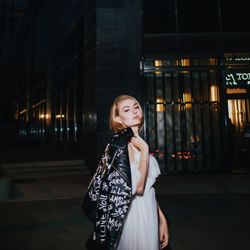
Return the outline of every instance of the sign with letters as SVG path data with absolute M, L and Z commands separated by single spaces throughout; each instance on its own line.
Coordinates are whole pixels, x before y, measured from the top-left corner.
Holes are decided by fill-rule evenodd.
M 231 64 L 244 64 L 246 65 L 250 63 L 250 57 L 248 56 L 243 56 L 241 57 L 226 57 L 225 59 L 225 63 L 230 65 Z
M 246 72 L 226 72 L 225 77 L 225 84 L 227 88 L 235 88 L 246 87 L 250 87 L 250 72 L 244 71 Z

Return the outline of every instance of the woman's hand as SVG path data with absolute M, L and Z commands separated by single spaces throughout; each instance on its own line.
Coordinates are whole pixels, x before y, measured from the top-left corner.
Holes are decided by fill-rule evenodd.
M 167 221 L 163 213 L 159 207 L 158 205 L 159 211 L 159 215 L 160 221 L 159 225 L 160 239 L 160 249 L 164 249 L 168 244 L 169 243 L 169 239 L 168 226 Z
M 169 236 L 167 228 L 167 223 L 162 221 L 162 223 L 160 220 L 160 249 L 164 249 L 168 244 Z
M 149 147 L 147 143 L 138 135 L 133 137 L 132 136 L 131 143 L 131 144 L 137 148 L 142 152 L 148 153 L 149 151 Z

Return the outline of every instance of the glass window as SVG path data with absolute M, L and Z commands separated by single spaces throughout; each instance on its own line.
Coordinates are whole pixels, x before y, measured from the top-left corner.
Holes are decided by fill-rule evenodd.
M 26 0 L 15 0 L 14 3 L 14 5 L 18 7 L 26 5 L 25 4 Z
M 0 34 L 2 33 L 3 35 L 6 31 L 7 17 L 7 8 L 4 6 L 0 6 Z
M 190 1 L 182 0 L 178 0 L 178 12 L 179 28 L 179 32 L 183 33 L 190 32 L 218 32 L 219 30 L 218 6 L 218 1 L 216 0 L 205 1 L 195 0 L 188 0 Z
M 175 16 L 174 5 L 175 7 L 174 0 L 157 0 L 153 1 L 149 0 L 144 0 L 143 3 L 143 25 L 144 33 L 172 33 L 176 32 Z
M 223 0 L 221 0 L 222 24 L 222 31 L 226 32 L 241 31 L 250 31 L 249 10 L 248 5 L 250 3 L 246 0 L 237 0 L 237 2 L 233 1 Z

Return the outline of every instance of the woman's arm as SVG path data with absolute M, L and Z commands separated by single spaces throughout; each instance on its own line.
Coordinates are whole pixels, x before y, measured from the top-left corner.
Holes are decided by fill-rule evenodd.
M 164 214 L 160 208 L 158 204 L 159 217 L 160 221 L 159 225 L 160 239 L 160 249 L 161 249 L 165 248 L 168 244 L 169 240 L 169 233 L 167 220 Z
M 148 174 L 148 160 L 149 156 L 148 152 L 141 152 L 141 155 L 139 163 L 140 178 L 137 184 L 137 186 L 136 191 L 137 195 L 143 195 L 145 187 L 146 181 Z
M 134 136 L 131 140 L 132 145 L 136 147 L 140 150 L 141 154 L 140 157 L 139 166 L 140 178 L 137 184 L 136 190 L 136 194 L 139 195 L 143 195 L 147 178 L 148 174 L 148 170 L 149 154 L 149 149 L 148 145 L 141 137 L 137 136 L 135 138 Z

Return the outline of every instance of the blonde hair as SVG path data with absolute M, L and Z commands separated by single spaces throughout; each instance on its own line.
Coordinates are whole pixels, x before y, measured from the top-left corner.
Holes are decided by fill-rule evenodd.
M 140 125 L 139 126 L 139 131 L 142 127 L 144 122 L 144 117 L 142 109 L 138 101 L 133 96 L 127 95 L 121 95 L 117 97 L 116 97 L 111 106 L 109 118 L 109 125 L 110 129 L 116 132 L 118 132 L 126 128 L 124 125 L 116 120 L 116 117 L 119 116 L 119 112 L 118 105 L 121 101 L 129 99 L 131 99 L 137 102 L 142 112 L 142 116 Z

